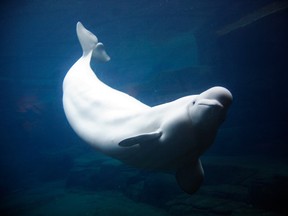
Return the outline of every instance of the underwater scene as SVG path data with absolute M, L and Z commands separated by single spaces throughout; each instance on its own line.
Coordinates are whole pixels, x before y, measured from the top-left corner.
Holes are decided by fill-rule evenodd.
M 288 56 L 288 0 L 125 0 L 121 1 L 111 0 L 3 0 L 0 9 L 1 34 L 0 83 L 0 200 L 0 216 L 105 216 L 115 215 L 126 216 L 217 216 L 221 215 L 242 216 L 288 216 L 287 196 L 288 192 L 288 92 L 287 88 Z

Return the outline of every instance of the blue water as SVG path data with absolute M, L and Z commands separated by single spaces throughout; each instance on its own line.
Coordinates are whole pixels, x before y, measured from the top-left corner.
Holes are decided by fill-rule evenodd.
M 66 0 L 54 1 L 3 1 L 0 10 L 1 36 L 0 65 L 0 115 L 0 179 L 1 215 L 117 215 L 228 215 L 284 215 L 288 212 L 283 196 L 287 193 L 288 177 L 287 157 L 288 149 L 288 99 L 287 92 L 288 6 L 287 1 L 257 0 L 253 1 L 233 0 L 185 0 L 181 1 L 161 0 L 118 1 Z M 214 144 L 202 157 L 206 178 L 203 186 L 194 196 L 187 195 L 179 189 L 173 175 L 134 169 L 102 155 L 89 147 L 72 131 L 65 117 L 62 106 L 62 81 L 67 71 L 82 54 L 75 30 L 77 20 L 81 22 L 103 42 L 111 58 L 110 63 L 98 64 L 92 61 L 92 67 L 103 82 L 134 97 L 151 106 L 167 102 L 186 95 L 197 94 L 213 86 L 222 85 L 232 92 L 234 100 L 226 120 L 220 129 Z

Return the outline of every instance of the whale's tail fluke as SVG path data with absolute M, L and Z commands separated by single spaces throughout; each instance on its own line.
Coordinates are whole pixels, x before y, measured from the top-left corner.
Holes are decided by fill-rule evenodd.
M 77 35 L 83 51 L 83 56 L 85 56 L 92 52 L 93 52 L 93 57 L 94 57 L 98 60 L 105 62 L 110 60 L 110 58 L 107 54 L 102 43 L 100 43 L 95 35 L 85 28 L 81 22 L 78 22 L 76 26 L 76 29 Z

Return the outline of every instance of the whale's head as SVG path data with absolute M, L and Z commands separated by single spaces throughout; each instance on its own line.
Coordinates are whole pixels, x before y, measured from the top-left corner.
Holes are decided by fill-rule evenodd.
M 213 87 L 196 96 L 189 106 L 188 111 L 191 120 L 194 127 L 196 127 L 202 130 L 210 130 L 214 129 L 216 130 L 225 119 L 228 109 L 232 102 L 232 95 L 228 89 L 221 87 Z

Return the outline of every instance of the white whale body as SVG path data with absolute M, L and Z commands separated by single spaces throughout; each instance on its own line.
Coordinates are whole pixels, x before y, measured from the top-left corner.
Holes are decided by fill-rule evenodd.
M 232 95 L 228 90 L 222 87 L 213 87 L 198 95 L 187 96 L 171 102 L 152 107 L 146 105 L 126 94 L 110 87 L 99 80 L 91 68 L 90 63 L 92 55 L 103 62 L 110 59 L 104 49 L 103 44 L 98 42 L 97 37 L 85 28 L 79 21 L 76 28 L 79 41 L 83 50 L 83 55 L 68 71 L 63 82 L 63 105 L 66 116 L 72 128 L 82 139 L 101 152 L 136 167 L 151 169 L 172 170 L 176 172 L 176 178 L 179 185 L 185 192 L 192 194 L 199 188 L 203 180 L 204 172 L 199 158 L 214 141 L 218 128 L 224 120 L 228 109 L 232 101 Z

